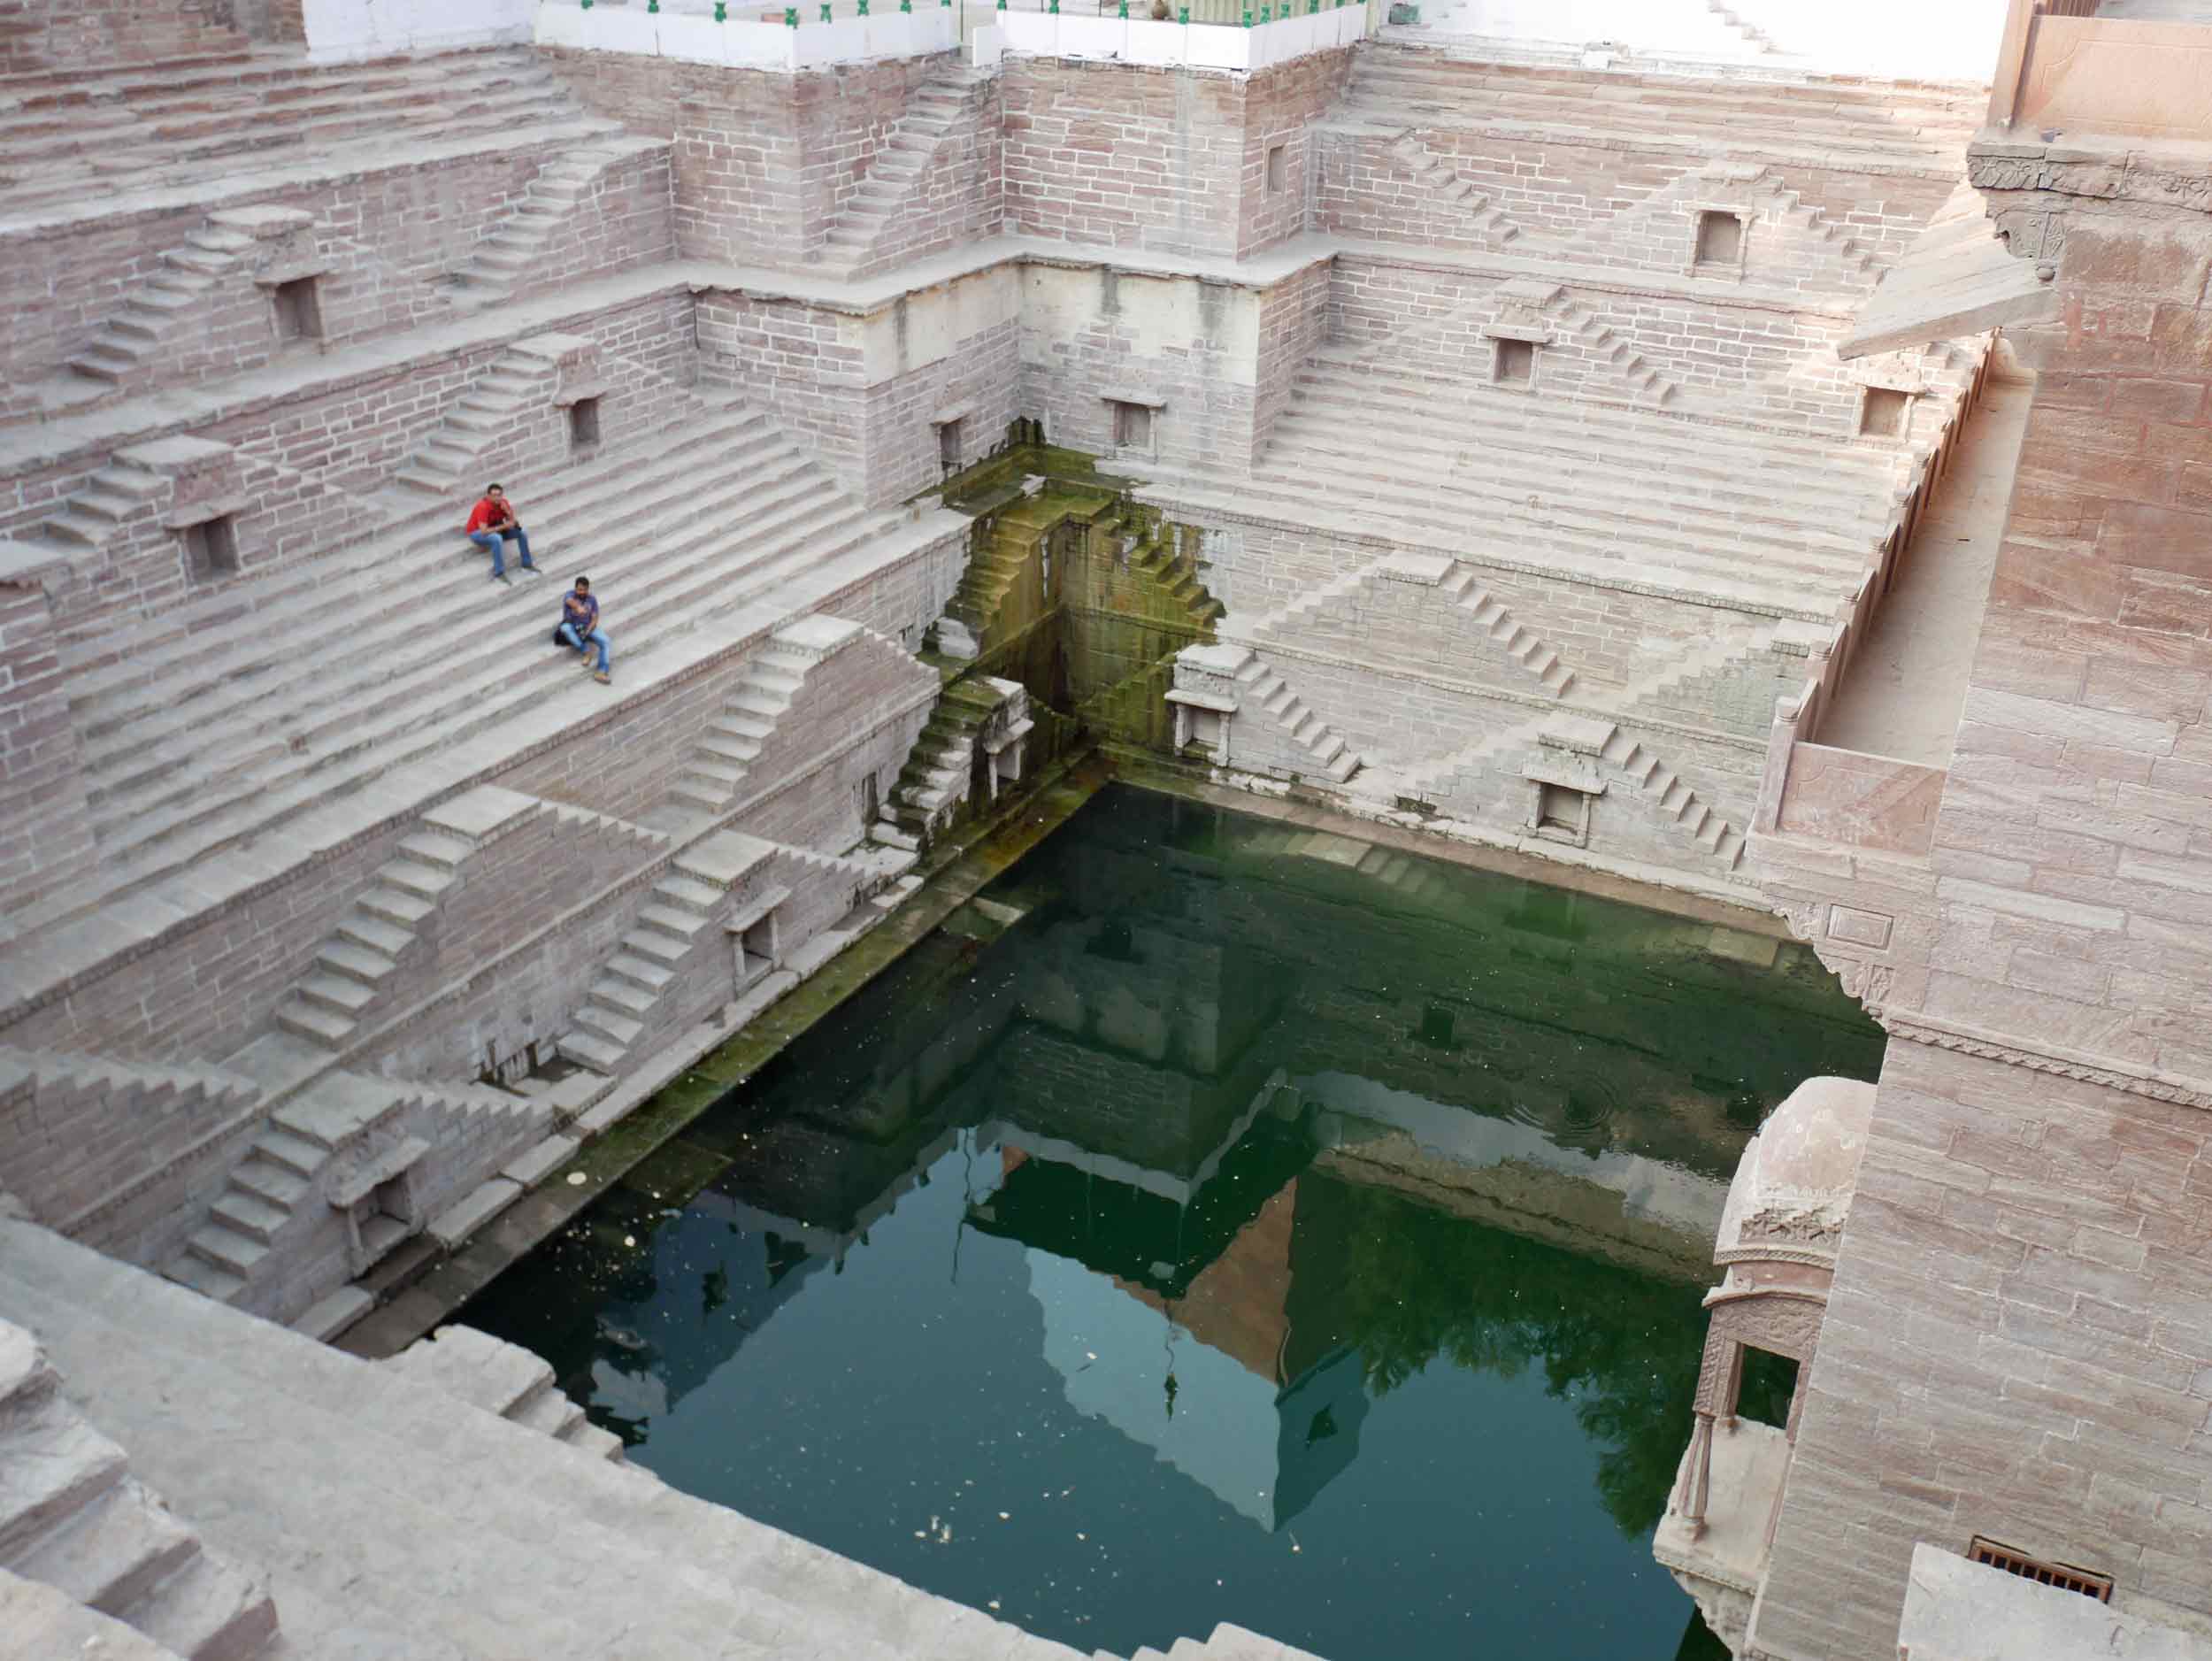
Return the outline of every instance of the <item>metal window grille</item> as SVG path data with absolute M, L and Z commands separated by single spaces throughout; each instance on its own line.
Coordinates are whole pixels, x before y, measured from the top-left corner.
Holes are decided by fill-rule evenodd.
M 1969 1560 L 2034 1581 L 2109 1603 L 2112 1588 L 2111 1577 L 2070 1565 L 2046 1562 L 1978 1535 L 1970 1543 Z

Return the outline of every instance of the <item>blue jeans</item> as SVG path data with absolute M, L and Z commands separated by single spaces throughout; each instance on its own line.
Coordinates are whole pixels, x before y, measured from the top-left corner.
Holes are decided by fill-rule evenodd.
M 493 562 L 492 576 L 503 574 L 503 539 L 511 538 L 516 543 L 523 569 L 534 569 L 526 537 L 518 524 L 499 531 L 485 530 L 469 534 L 469 541 L 491 552 Z
M 560 635 L 572 649 L 588 653 L 587 642 L 596 645 L 598 651 L 596 671 L 602 673 L 608 673 L 610 666 L 610 642 L 603 630 L 595 627 L 588 636 L 580 639 L 576 626 L 572 622 L 564 621 L 559 629 Z

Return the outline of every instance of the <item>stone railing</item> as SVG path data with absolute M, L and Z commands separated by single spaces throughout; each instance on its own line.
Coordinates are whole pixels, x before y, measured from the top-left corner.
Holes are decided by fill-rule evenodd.
M 534 17 L 534 37 L 538 44 L 789 73 L 873 59 L 928 56 L 956 50 L 960 44 L 959 11 L 941 0 L 908 0 L 910 11 L 890 0 L 863 8 L 856 0 L 837 0 L 833 9 L 814 0 L 782 11 L 777 21 L 764 20 L 762 6 L 711 0 L 675 0 L 657 10 L 644 4 L 587 5 L 577 0 L 542 0 Z
M 1955 457 L 1964 422 L 1982 394 L 1993 358 L 1985 348 L 1970 381 L 1903 493 L 1898 515 L 1872 568 L 1861 579 L 1831 641 L 1810 648 L 1809 676 L 1796 695 L 1778 700 L 1752 831 L 1764 836 L 1793 834 L 1793 827 L 1783 822 L 1800 752 L 1818 750 L 1826 757 L 1857 755 L 1817 745 L 1823 717 L 1891 589 L 1935 492 Z M 1816 822 L 1839 828 L 1860 823 L 1863 810 L 1846 810 L 1833 792 L 1853 792 L 1832 763 L 1825 763 L 1821 784 L 1801 781 L 1797 787 L 1797 834 L 1834 839 L 1808 827 Z M 1941 771 L 1870 756 L 1855 757 L 1878 768 L 1900 769 L 1879 785 L 1862 769 L 1856 773 L 1880 799 L 1917 800 L 1924 785 L 1909 776 L 1921 772 L 1935 774 L 1934 794 L 1940 796 Z M 1898 832 L 1864 821 L 1863 833 L 1880 840 L 1853 844 L 1898 854 L 1916 851 L 1887 845 Z M 1916 853 L 1928 851 L 1924 841 Z
M 1925 857 L 1932 848 L 1935 812 L 1947 776 L 1946 769 L 1801 742 L 1792 746 L 1791 763 L 1778 807 L 1775 832 L 1909 857 Z
M 2097 18 L 2095 0 L 2011 0 L 1993 86 L 1989 123 L 1999 129 L 2062 129 L 2071 137 L 2093 135 L 2191 142 L 2212 142 L 2212 24 Z
M 1338 4 L 1336 0 L 1293 0 L 1279 8 L 1264 4 L 1251 9 L 1252 26 L 1207 24 L 1193 8 L 1187 22 L 1150 21 L 1149 0 L 1130 0 L 1131 17 L 1088 17 L 1011 10 L 999 13 L 994 26 L 974 35 L 975 63 L 981 65 L 995 62 L 1003 54 L 1113 60 L 1133 65 L 1245 72 L 1354 44 L 1367 32 L 1369 8 L 1363 4 Z M 1186 0 L 1171 0 L 1181 12 Z

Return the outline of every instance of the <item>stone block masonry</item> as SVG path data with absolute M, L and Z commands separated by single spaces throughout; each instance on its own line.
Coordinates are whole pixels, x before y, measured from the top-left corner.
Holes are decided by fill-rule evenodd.
M 1214 76 L 1059 59 L 1010 59 L 1003 74 L 1006 212 L 1009 229 L 1056 240 L 1245 258 L 1305 226 L 1310 123 L 1341 88 L 1349 53 L 1317 54 L 1245 77 Z
M 81 749 L 70 713 L 48 584 L 60 580 L 52 552 L 0 541 L 0 891 L 28 903 L 86 875 L 96 856 L 86 801 Z
M 841 484 L 872 505 L 888 505 L 926 488 L 945 476 L 938 427 L 947 419 L 959 423 L 958 440 L 976 457 L 999 443 L 1018 411 L 1017 272 L 1001 267 L 864 311 L 717 291 L 700 296 L 696 319 L 703 377 L 772 411 L 785 426 L 811 444 Z
M 914 90 L 944 66 L 939 58 L 895 59 L 795 76 L 550 48 L 544 56 L 586 104 L 638 132 L 672 137 L 676 238 L 683 256 L 799 270 L 821 256 L 830 226 L 858 194 L 875 158 L 908 109 Z M 989 202 L 988 170 L 969 170 L 970 185 L 956 188 L 960 201 Z M 978 235 L 997 228 L 987 209 L 973 225 Z

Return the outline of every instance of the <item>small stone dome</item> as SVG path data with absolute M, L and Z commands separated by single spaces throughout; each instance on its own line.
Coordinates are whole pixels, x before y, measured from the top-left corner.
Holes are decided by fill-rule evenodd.
M 1867 1138 L 1876 1092 L 1872 1084 L 1833 1077 L 1816 1077 L 1801 1083 L 1770 1116 L 1746 1148 L 1730 1191 L 1715 1257 L 1722 1264 L 1762 1257 L 1832 1265 L 1847 1214 Z
M 1836 1077 L 1815 1077 L 1801 1083 L 1766 1120 L 1759 1134 L 1756 1173 L 1761 1189 L 1767 1192 L 1840 1193 L 1847 1196 L 1855 1187 L 1857 1169 L 1864 1148 L 1876 1093 L 1875 1085 Z

